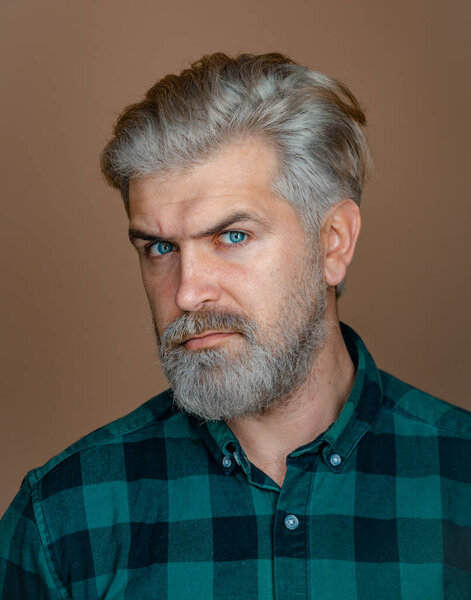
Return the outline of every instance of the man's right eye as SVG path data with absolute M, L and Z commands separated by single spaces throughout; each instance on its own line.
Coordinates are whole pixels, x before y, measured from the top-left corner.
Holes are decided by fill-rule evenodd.
M 146 246 L 146 254 L 150 256 L 161 256 L 170 252 L 173 248 L 173 244 L 166 242 L 156 242 L 158 243 L 153 243 Z

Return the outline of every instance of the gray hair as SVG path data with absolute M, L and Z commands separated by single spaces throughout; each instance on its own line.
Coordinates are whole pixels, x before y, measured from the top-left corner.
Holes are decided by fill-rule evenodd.
M 101 158 L 102 171 L 110 185 L 120 190 L 127 210 L 129 202 L 128 190 L 130 178 L 165 174 L 177 168 L 186 168 L 202 162 L 223 145 L 240 136 L 257 135 L 267 140 L 278 153 L 279 171 L 273 182 L 273 191 L 288 201 L 299 214 L 308 232 L 317 238 L 325 214 L 334 204 L 345 198 L 352 198 L 359 206 L 363 186 L 371 165 L 371 158 L 365 135 L 365 115 L 357 100 L 345 85 L 331 77 L 295 63 L 285 55 L 275 53 L 258 55 L 242 54 L 233 58 L 220 52 L 202 58 L 178 75 L 168 75 L 151 87 L 142 101 L 125 108 L 116 123 L 113 137 L 104 148 Z

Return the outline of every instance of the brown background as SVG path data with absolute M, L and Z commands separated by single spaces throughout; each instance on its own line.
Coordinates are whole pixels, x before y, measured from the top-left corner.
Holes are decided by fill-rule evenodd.
M 467 1 L 293 0 L 289 2 L 258 0 L 223 1 L 77 0 L 3 0 L 1 16 L 0 55 L 5 76 L 1 100 L 3 177 L 1 210 L 3 275 L 0 440 L 0 513 L 11 500 L 26 471 L 42 463 L 87 432 L 126 413 L 166 386 L 157 366 L 150 317 L 140 279 L 137 257 L 126 239 L 126 219 L 118 195 L 106 187 L 99 174 L 98 155 L 122 106 L 138 100 L 150 85 L 166 73 L 179 70 L 204 53 L 219 51 L 284 52 L 301 62 L 344 79 L 366 107 L 377 172 L 365 193 L 363 204 L 364 227 L 344 298 L 340 301 L 341 317 L 361 334 L 381 367 L 429 392 L 471 409 L 469 390 L 469 257 L 470 91 L 470 5 Z

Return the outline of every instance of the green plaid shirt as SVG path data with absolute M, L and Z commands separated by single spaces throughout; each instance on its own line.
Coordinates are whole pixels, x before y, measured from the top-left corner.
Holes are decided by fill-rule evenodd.
M 287 458 L 287 472 L 282 488 L 248 461 L 237 439 L 223 422 L 204 423 L 173 409 L 171 393 L 163 392 L 127 416 L 88 435 L 43 466 L 28 473 L 19 492 L 0 524 L 0 592 L 2 600 L 60 599 L 89 600 L 231 600 L 328 600 L 471 599 L 471 414 L 426 394 L 379 370 L 359 337 L 342 323 L 342 333 L 357 370 L 354 386 L 339 419 L 314 441 L 293 451 Z

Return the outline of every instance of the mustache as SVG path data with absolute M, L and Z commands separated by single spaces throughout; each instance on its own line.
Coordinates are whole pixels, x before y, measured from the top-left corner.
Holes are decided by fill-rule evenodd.
M 210 309 L 206 309 L 195 313 L 185 313 L 173 321 L 166 329 L 162 336 L 158 335 L 156 324 L 154 320 L 154 327 L 159 338 L 162 350 L 173 348 L 181 345 L 185 339 L 194 335 L 202 335 L 206 330 L 227 331 L 236 332 L 246 337 L 249 342 L 255 341 L 257 336 L 257 326 L 255 321 L 241 314 L 225 311 L 217 311 Z

